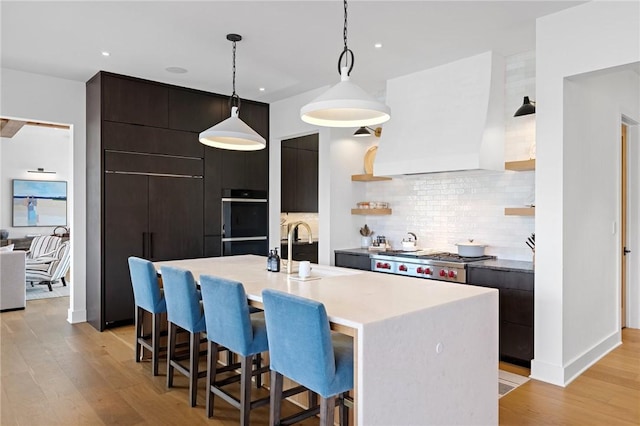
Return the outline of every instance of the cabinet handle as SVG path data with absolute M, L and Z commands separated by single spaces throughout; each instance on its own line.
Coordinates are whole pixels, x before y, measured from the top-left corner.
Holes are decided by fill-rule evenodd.
M 149 237 L 149 258 L 150 260 L 153 259 L 153 233 L 151 232 L 148 233 Z
M 142 256 L 143 258 L 147 258 L 147 234 L 146 232 L 142 232 Z

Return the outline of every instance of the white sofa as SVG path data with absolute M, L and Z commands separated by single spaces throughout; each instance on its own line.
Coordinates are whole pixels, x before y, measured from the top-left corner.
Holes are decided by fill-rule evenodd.
M 25 251 L 0 251 L 0 311 L 4 311 L 22 309 L 26 308 L 26 296 Z

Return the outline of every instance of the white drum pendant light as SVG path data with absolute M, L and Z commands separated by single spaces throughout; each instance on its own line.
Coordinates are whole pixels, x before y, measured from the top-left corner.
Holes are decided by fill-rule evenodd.
M 347 45 L 347 1 L 344 0 L 344 28 L 343 32 L 344 48 L 338 60 L 338 70 L 341 77 L 341 81 L 308 104 L 301 108 L 300 115 L 302 120 L 313 125 L 331 127 L 348 127 L 371 126 L 383 123 L 390 119 L 390 108 L 377 100 L 349 80 L 350 75 L 354 62 L 354 55 Z M 348 64 L 350 55 L 350 66 L 341 66 L 342 59 Z
M 227 34 L 226 39 L 233 42 L 233 92 L 229 101 L 231 108 L 231 116 L 225 120 L 200 133 L 199 138 L 200 142 L 206 145 L 218 148 L 230 150 L 250 151 L 264 149 L 266 146 L 266 140 L 240 119 L 238 116 L 240 109 L 240 99 L 235 90 L 236 52 L 236 42 L 242 40 L 241 36 L 237 34 Z

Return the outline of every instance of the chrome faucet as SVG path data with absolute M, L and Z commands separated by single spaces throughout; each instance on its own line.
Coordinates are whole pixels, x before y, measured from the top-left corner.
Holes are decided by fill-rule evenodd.
M 300 221 L 296 221 L 298 222 L 290 223 L 289 227 L 287 239 L 288 248 L 286 270 L 287 270 L 287 274 L 291 274 L 293 272 L 292 253 L 292 249 L 293 235 L 297 227 L 301 225 L 307 229 L 308 233 L 308 240 L 309 244 L 313 244 L 312 233 L 310 226 L 306 222 Z

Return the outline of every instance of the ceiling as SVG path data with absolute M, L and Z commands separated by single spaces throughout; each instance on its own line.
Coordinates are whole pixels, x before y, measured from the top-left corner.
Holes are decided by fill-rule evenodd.
M 231 43 L 225 39 L 227 33 L 240 33 L 244 38 L 237 46 L 237 94 L 243 98 L 271 102 L 339 81 L 337 61 L 342 48 L 343 3 L 338 0 L 308 1 L 205 1 L 183 2 L 153 1 L 82 1 L 60 2 L 9 1 L 1 0 L 1 67 L 85 82 L 100 70 L 109 71 L 224 94 L 231 94 Z M 387 79 L 415 72 L 489 50 L 508 55 L 535 49 L 535 19 L 584 2 L 579 1 L 374 1 L 351 0 L 348 5 L 348 44 L 355 54 L 355 64 L 351 79 L 375 96 L 383 97 Z M 183 67 L 189 72 L 177 74 L 166 71 L 167 67 Z M 102 56 L 101 51 L 111 52 L 109 57 Z M 373 43 L 382 43 L 382 48 L 376 49 Z

